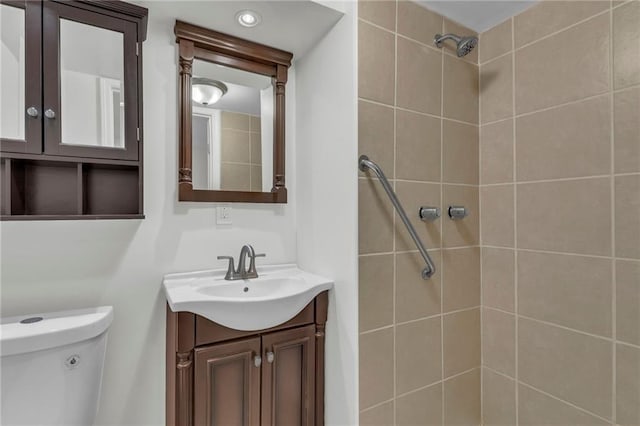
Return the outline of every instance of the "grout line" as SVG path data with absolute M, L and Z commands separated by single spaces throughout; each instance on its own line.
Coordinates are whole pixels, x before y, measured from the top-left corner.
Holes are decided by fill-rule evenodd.
M 602 174 L 598 175 L 593 175 L 573 177 L 557 178 L 535 180 L 521 181 L 517 182 L 505 183 L 498 183 L 486 184 L 482 187 L 502 186 L 512 184 L 520 185 L 525 184 L 551 183 L 557 182 L 572 181 L 603 178 L 610 178 L 611 174 Z M 629 173 L 632 174 L 640 174 L 640 173 Z
M 441 261 L 439 265 L 441 269 L 440 276 L 440 312 L 441 316 L 440 323 L 440 331 L 441 361 L 440 365 L 441 371 L 441 424 L 445 425 L 445 411 L 444 362 L 445 358 L 444 347 L 444 291 L 445 281 L 444 260 L 441 254 Z M 440 94 L 440 188 L 440 202 L 442 207 L 441 211 L 445 211 L 444 204 L 444 136 L 444 119 L 443 121 L 444 112 L 444 49 L 442 49 L 441 63 Z M 444 245 L 444 221 L 440 220 L 440 248 L 442 249 Z M 444 24 L 444 16 L 441 23 L 441 34 L 444 34 L 445 22 Z
M 407 112 L 422 116 L 429 117 L 436 119 L 442 119 L 448 121 L 466 125 L 470 126 L 479 127 L 480 124 L 443 116 L 416 110 L 395 105 L 390 105 L 382 102 L 369 99 L 365 98 L 358 98 L 359 101 L 369 103 L 375 105 L 397 110 L 400 111 Z
M 503 372 L 497 370 L 491 367 L 487 366 L 482 366 L 483 369 L 486 369 L 494 373 L 503 377 L 511 380 L 515 382 L 515 378 Z
M 478 129 L 478 209 L 478 225 L 479 243 L 480 247 L 479 252 L 480 259 L 479 266 L 480 292 L 480 366 L 484 365 L 484 352 L 483 348 L 484 336 L 484 309 L 482 308 L 483 302 L 483 288 L 484 286 L 482 261 L 483 255 L 482 247 L 483 241 L 483 229 L 482 225 L 483 209 L 483 198 L 480 190 L 482 183 L 482 166 L 483 130 L 481 126 Z M 480 397 L 480 424 L 484 424 L 485 411 L 484 378 L 484 371 L 481 367 L 480 372 L 480 387 L 479 391 Z M 478 65 L 478 122 L 482 116 L 482 89 L 482 74 L 480 71 L 480 65 Z M 480 62 L 480 52 L 478 52 L 478 62 Z M 477 48 L 481 49 L 482 45 Z
M 480 123 L 481 126 L 493 124 L 515 117 L 516 119 L 532 115 L 539 113 L 561 108 L 575 104 L 592 100 L 599 97 L 603 97 L 609 95 L 609 90 L 606 90 L 599 93 L 583 97 L 573 100 L 557 104 L 534 110 L 518 114 L 513 110 L 513 116 L 509 117 L 486 122 Z M 515 63 L 513 63 L 511 67 L 515 67 Z
M 557 251 L 537 249 L 520 248 L 516 249 L 520 252 L 526 252 L 547 254 L 573 256 L 594 258 L 594 259 L 617 260 L 634 261 L 638 262 L 640 259 L 630 258 L 623 258 L 611 256 L 596 255 L 590 254 Z M 504 246 L 488 245 L 483 246 L 483 247 L 495 249 L 508 249 L 515 250 L 515 248 L 513 247 Z
M 397 175 L 397 112 L 396 108 L 397 103 L 398 75 L 398 38 L 397 34 L 398 24 L 398 1 L 395 1 L 394 46 L 394 77 L 393 118 L 393 175 L 394 181 L 392 184 L 394 189 L 397 193 L 397 188 L 395 179 Z M 397 387 L 397 353 L 398 349 L 396 335 L 397 323 L 396 301 L 397 281 L 397 253 L 393 257 L 393 315 L 393 401 L 392 405 L 393 415 L 393 421 L 395 426 L 397 415 L 396 409 Z M 396 218 L 397 214 L 394 210 L 392 217 L 392 246 L 394 253 L 396 253 L 396 244 L 397 234 L 396 230 L 397 222 Z
M 518 426 L 520 421 L 519 416 L 519 389 L 517 383 L 519 379 L 519 358 L 518 343 L 519 339 L 518 292 L 518 242 L 517 209 L 517 185 L 513 184 L 513 204 L 514 258 L 514 273 L 513 277 L 514 287 L 514 312 L 515 316 L 514 320 L 515 324 L 514 349 L 515 378 L 516 382 L 515 391 L 515 404 L 516 426 Z M 516 79 L 515 46 L 515 20 L 512 16 L 511 21 L 511 69 L 512 91 L 512 143 L 513 147 L 512 160 L 512 165 L 513 183 L 517 182 L 517 169 L 516 165 L 517 159 L 517 143 L 516 138 L 517 132 L 516 125 Z
M 405 321 L 396 322 L 395 319 L 393 324 L 390 324 L 372 329 L 358 332 L 361 335 L 370 334 L 376 332 L 382 331 L 394 327 L 412 324 L 419 322 L 424 321 L 455 314 L 474 310 L 480 308 L 480 305 L 475 305 L 475 306 L 449 311 L 443 313 L 439 313 L 418 318 Z
M 617 89 L 614 88 L 613 90 L 614 94 L 619 94 L 617 93 L 634 90 L 640 88 L 640 84 L 633 84 L 628 86 L 627 86 Z
M 613 3 L 610 1 L 609 22 L 609 50 L 608 65 L 609 75 L 610 137 L 610 201 L 611 223 L 610 234 L 611 232 L 611 245 L 612 255 L 615 255 L 616 240 L 615 237 L 615 148 L 615 136 L 614 97 L 614 81 L 613 58 L 614 53 L 613 38 Z M 612 369 L 611 386 L 611 420 L 615 425 L 617 417 L 617 367 L 616 363 L 617 351 L 616 343 L 617 337 L 617 302 L 616 263 L 613 259 L 611 271 L 611 318 L 612 356 L 611 365 Z
M 609 424 L 611 423 L 611 419 L 607 419 L 599 415 L 589 411 L 568 401 L 562 399 L 552 394 L 531 385 L 525 382 L 519 381 L 518 384 L 529 388 L 542 394 L 555 400 L 559 401 L 576 409 L 606 422 Z

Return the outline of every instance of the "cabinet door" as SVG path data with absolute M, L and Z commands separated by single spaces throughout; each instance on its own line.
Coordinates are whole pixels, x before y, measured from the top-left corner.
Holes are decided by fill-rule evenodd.
M 43 9 L 44 123 L 44 150 L 46 154 L 95 158 L 138 160 L 138 90 L 137 86 L 138 74 L 136 47 L 137 41 L 136 26 L 134 22 L 94 12 L 54 1 L 43 1 Z
M 314 425 L 315 383 L 315 325 L 263 335 L 262 405 L 262 426 L 310 426 Z
M 41 31 L 41 3 L 34 1 L 7 1 L 3 0 L 0 5 L 0 36 L 1 40 L 0 63 L 0 104 L 0 150 L 6 152 L 31 153 L 42 153 L 42 104 L 41 99 L 42 81 L 41 46 L 42 42 Z
M 260 337 L 224 344 L 219 344 L 195 350 L 194 391 L 194 425 L 203 426 L 255 426 L 259 425 L 260 407 Z

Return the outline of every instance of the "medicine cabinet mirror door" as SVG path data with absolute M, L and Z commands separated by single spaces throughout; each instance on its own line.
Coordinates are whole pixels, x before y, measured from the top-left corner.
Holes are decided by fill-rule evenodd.
M 54 155 L 133 160 L 138 160 L 138 109 L 137 104 L 138 74 L 136 47 L 137 40 L 136 23 L 129 21 L 95 13 L 56 2 L 43 2 L 44 54 L 43 58 L 44 80 L 44 102 L 43 106 L 45 153 Z
M 41 90 L 41 2 L 29 1 L 1 1 L 0 6 L 0 74 L 0 83 L 0 150 L 6 152 L 29 153 L 40 153 L 42 149 Z

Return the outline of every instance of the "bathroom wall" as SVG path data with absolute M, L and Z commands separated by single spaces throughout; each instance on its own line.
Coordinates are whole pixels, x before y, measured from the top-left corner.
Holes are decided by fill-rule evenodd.
M 538 5 L 480 35 L 480 181 L 481 185 L 483 424 L 640 424 L 640 1 L 550 2 Z
M 3 316 L 105 305 L 114 305 L 115 318 L 110 330 L 100 407 L 97 420 L 98 425 L 163 425 L 165 409 L 165 298 L 161 287 L 163 274 L 172 272 L 224 267 L 224 262 L 215 260 L 217 255 L 237 255 L 242 244 L 249 243 L 268 256 L 260 262 L 272 264 L 295 262 L 297 257 L 296 226 L 296 114 L 295 67 L 291 70 L 287 90 L 287 186 L 289 190 L 289 203 L 284 205 L 233 204 L 233 226 L 216 226 L 216 212 L 213 203 L 177 203 L 177 72 L 175 38 L 173 34 L 174 17 L 161 15 L 150 1 L 148 38 L 144 45 L 144 145 L 145 220 L 133 220 L 2 222 L 0 227 L 1 269 L 0 306 Z
M 443 50 L 432 45 L 435 34 L 445 32 L 474 33 L 409 1 L 360 1 L 358 29 L 358 151 L 379 164 L 389 178 L 413 223 L 436 262 L 437 272 L 428 282 L 420 279 L 424 264 L 378 181 L 368 174 L 360 173 L 358 183 L 359 223 L 359 311 L 360 425 L 474 424 L 480 424 L 480 264 L 478 186 L 478 72 L 476 52 L 462 59 L 457 58 L 449 45 Z M 418 206 L 435 206 L 445 208 L 450 205 L 463 205 L 471 211 L 469 217 L 457 222 L 443 216 L 431 224 L 418 220 Z

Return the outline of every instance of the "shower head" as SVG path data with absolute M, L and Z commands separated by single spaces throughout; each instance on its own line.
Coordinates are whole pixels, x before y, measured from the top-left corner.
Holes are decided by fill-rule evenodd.
M 438 34 L 435 35 L 434 42 L 437 47 L 441 48 L 444 41 L 448 39 L 454 40 L 457 44 L 456 51 L 457 56 L 460 57 L 466 56 L 468 54 L 475 48 L 478 42 L 478 38 L 474 36 L 469 36 L 461 37 L 454 34 L 446 34 L 444 35 Z

